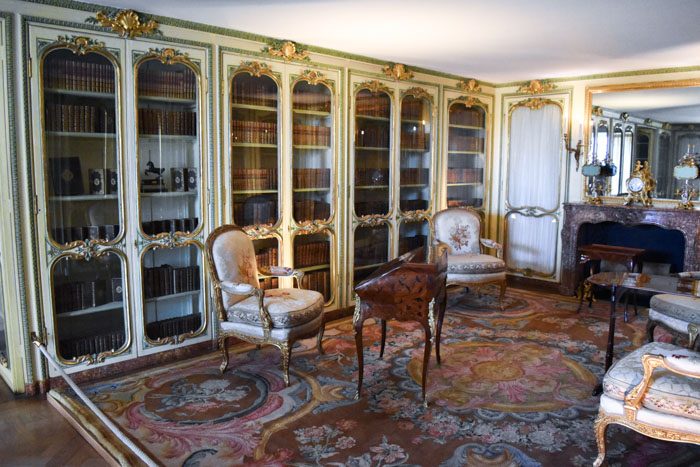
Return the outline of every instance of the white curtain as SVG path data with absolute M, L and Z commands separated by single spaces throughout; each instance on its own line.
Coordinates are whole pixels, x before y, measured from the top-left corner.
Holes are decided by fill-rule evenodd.
M 558 105 L 550 104 L 535 110 L 525 107 L 519 107 L 512 112 L 510 126 L 510 143 L 507 180 L 508 190 L 507 198 L 509 211 L 507 215 L 506 261 L 509 268 L 518 270 L 529 269 L 543 276 L 553 276 L 556 271 L 556 255 L 558 240 L 558 224 L 556 215 L 541 215 L 545 212 L 558 210 L 560 203 L 560 188 L 562 164 L 562 110 Z
M 553 104 L 549 104 L 535 110 L 525 107 L 519 107 L 512 112 L 510 127 L 510 147 L 508 163 L 508 202 L 511 208 L 528 207 L 537 207 L 546 211 L 558 209 L 562 158 L 562 133 L 561 108 Z
M 507 238 L 506 261 L 509 268 L 518 270 L 529 269 L 546 276 L 554 275 L 556 266 L 556 248 L 558 236 L 558 227 L 557 218 L 551 214 L 540 217 L 527 216 L 513 211 L 507 217 Z

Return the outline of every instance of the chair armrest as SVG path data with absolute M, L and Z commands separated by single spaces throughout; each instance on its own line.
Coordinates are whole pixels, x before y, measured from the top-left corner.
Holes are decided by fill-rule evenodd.
M 305 273 L 299 270 L 287 267 L 277 266 L 272 266 L 268 267 L 262 266 L 257 269 L 261 275 L 271 277 L 288 277 L 290 276 L 296 278 L 298 288 L 301 288 L 301 280 Z
M 255 287 L 249 284 L 245 283 L 237 283 L 229 281 L 221 281 L 220 286 L 221 290 L 228 293 L 238 295 L 252 295 L 256 289 Z
M 502 259 L 503 253 L 503 246 L 499 243 L 493 240 L 484 238 L 481 238 L 480 241 L 483 246 L 488 247 L 486 248 L 496 249 L 496 256 L 500 259 Z

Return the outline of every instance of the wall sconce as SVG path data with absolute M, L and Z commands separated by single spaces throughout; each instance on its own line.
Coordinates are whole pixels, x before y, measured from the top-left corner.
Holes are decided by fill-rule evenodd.
M 575 148 L 571 147 L 570 142 L 570 136 L 565 133 L 564 136 L 564 143 L 565 149 L 568 153 L 573 154 L 576 164 L 576 171 L 578 171 L 580 158 L 582 154 L 584 149 L 583 145 L 582 140 L 579 139 L 577 143 Z

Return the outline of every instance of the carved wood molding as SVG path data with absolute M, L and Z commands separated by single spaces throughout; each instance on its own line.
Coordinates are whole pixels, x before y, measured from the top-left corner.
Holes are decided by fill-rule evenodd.
M 111 16 L 102 11 L 97 12 L 95 18 L 89 18 L 85 21 L 92 23 L 96 23 L 104 27 L 112 29 L 112 31 L 118 34 L 122 37 L 126 37 L 131 39 L 145 35 L 157 34 L 161 31 L 157 30 L 159 25 L 155 20 L 151 19 L 147 21 L 142 21 L 138 13 L 133 10 L 121 10 Z

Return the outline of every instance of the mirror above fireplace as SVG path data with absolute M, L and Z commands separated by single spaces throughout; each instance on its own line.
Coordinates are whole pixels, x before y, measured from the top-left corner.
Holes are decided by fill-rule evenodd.
M 681 182 L 673 178 L 673 169 L 687 152 L 695 153 L 695 162 L 700 163 L 700 104 L 700 80 L 670 81 L 587 87 L 587 129 L 586 133 L 587 163 L 613 163 L 617 169 L 614 175 L 609 178 L 605 200 L 621 199 L 628 193 L 625 183 L 637 161 L 648 161 L 657 184 L 653 197 L 657 199 L 677 199 L 676 192 L 681 186 Z M 692 187 L 700 192 L 700 179 L 691 180 Z

